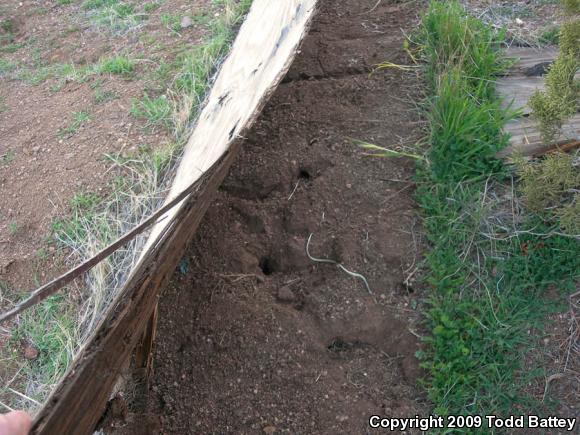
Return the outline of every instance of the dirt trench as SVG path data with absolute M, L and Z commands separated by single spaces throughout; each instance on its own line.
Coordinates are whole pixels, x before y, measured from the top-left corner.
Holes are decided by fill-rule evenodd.
M 246 140 L 239 157 L 206 216 L 190 248 L 160 300 L 160 317 L 153 375 L 144 411 L 136 413 L 115 424 L 124 433 L 367 433 L 369 415 L 410 416 L 424 413 L 426 405 L 417 381 L 422 374 L 414 354 L 419 349 L 420 317 L 417 308 L 422 292 L 413 282 L 413 274 L 421 253 L 421 239 L 413 196 L 413 162 L 402 159 L 375 159 L 365 156 L 351 139 L 360 139 L 391 147 L 417 141 L 421 122 L 413 104 L 421 97 L 418 79 L 393 69 L 369 74 L 375 64 L 385 60 L 406 65 L 401 29 L 413 28 L 420 3 L 370 0 L 325 0 L 295 63 Z M 311 233 L 310 254 L 315 257 L 330 258 L 367 277 L 371 295 L 362 281 L 329 264 L 317 263 L 307 257 L 305 247 Z

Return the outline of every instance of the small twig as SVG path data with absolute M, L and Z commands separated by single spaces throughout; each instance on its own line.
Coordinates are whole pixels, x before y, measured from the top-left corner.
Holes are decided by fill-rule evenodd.
M 365 14 L 369 14 L 373 12 L 380 4 L 382 0 L 378 0 L 374 6 L 369 10 L 365 12 Z
M 0 314 L 0 323 L 10 320 L 23 311 L 39 303 L 94 267 L 130 241 L 134 239 L 140 234 L 148 228 L 166 218 L 164 214 L 182 201 L 199 188 L 200 179 L 186 188 L 172 200 L 160 208 L 148 218 L 95 255 L 89 259 L 50 282 L 38 288 L 29 294 L 27 298 L 8 311 Z
M 37 405 L 41 406 L 42 404 L 34 399 L 19 392 L 11 388 L 8 388 L 11 392 L 19 396 L 24 399 L 29 401 Z
M 313 233 L 311 233 L 307 240 L 306 247 L 306 253 L 310 260 L 315 262 L 333 264 L 335 265 L 346 273 L 352 276 L 363 280 L 369 294 L 373 294 L 372 290 L 371 290 L 367 280 L 364 276 L 358 273 L 350 271 L 341 264 L 333 260 L 327 259 L 316 258 L 311 255 L 309 251 L 309 246 Z
M 288 198 L 288 201 L 290 201 L 297 189 L 299 185 L 300 180 L 298 180 L 293 190 Z

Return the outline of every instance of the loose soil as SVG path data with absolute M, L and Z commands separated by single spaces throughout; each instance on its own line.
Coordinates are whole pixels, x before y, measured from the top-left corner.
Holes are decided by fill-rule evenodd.
M 393 70 L 369 74 L 376 63 L 386 60 L 401 64 L 409 62 L 402 49 L 403 35 L 400 29 L 414 27 L 420 4 L 367 0 L 326 0 L 323 4 L 298 58 L 243 145 L 241 154 L 208 212 L 190 248 L 161 299 L 154 374 L 143 413 L 130 414 L 125 421 L 108 422 L 127 433 L 367 433 L 369 415 L 412 416 L 427 412 L 417 381 L 423 375 L 414 354 L 419 349 L 420 317 L 416 307 L 424 292 L 413 284 L 413 274 L 422 251 L 412 181 L 414 163 L 404 159 L 374 159 L 363 155 L 351 138 L 396 148 L 413 143 L 421 136 L 419 116 L 413 104 L 421 98 L 418 77 Z M 311 233 L 310 254 L 315 257 L 333 259 L 366 277 L 373 294 L 368 292 L 362 280 L 350 276 L 333 265 L 313 262 L 306 254 L 306 244 Z

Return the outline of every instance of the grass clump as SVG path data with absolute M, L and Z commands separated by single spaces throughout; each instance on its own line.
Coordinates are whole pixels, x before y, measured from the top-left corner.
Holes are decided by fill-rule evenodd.
M 83 4 L 83 8 L 87 11 L 89 19 L 99 27 L 107 28 L 114 33 L 123 33 L 129 31 L 135 30 L 142 26 L 143 22 L 147 19 L 147 15 L 138 11 L 132 3 L 119 0 L 86 0 Z
M 428 374 L 423 383 L 438 415 L 494 415 L 506 417 L 515 414 L 543 412 L 545 404 L 525 391 L 528 385 L 545 377 L 540 366 L 524 369 L 523 362 L 536 344 L 532 331 L 542 331 L 546 314 L 560 308 L 557 297 L 553 303 L 546 303 L 545 290 L 551 286 L 561 289 L 562 294 L 571 289 L 580 275 L 580 240 L 560 234 L 558 225 L 569 226 L 577 207 L 576 199 L 561 212 L 560 224 L 537 213 L 524 214 L 511 190 L 510 173 L 493 155 L 508 142 L 501 128 L 513 114 L 507 109 L 502 109 L 494 92 L 495 77 L 507 65 L 501 54 L 502 35 L 473 18 L 455 1 L 440 2 L 431 0 L 415 40 L 425 65 L 425 75 L 431 94 L 426 103 L 430 125 L 430 146 L 426 160 L 419 160 L 417 200 L 422 210 L 424 226 L 430 248 L 425 257 L 425 281 L 430 287 L 426 317 L 430 334 L 426 338 L 427 348 L 417 354 Z M 555 196 L 561 194 L 571 183 L 571 167 L 555 155 L 547 168 L 525 168 L 529 179 L 540 176 L 550 181 Z M 522 193 L 545 206 L 551 202 L 550 195 L 531 191 L 536 187 L 523 181 Z M 483 427 L 476 433 L 489 433 L 489 428 Z
M 81 111 L 77 112 L 73 112 L 72 117 L 72 122 L 68 125 L 60 129 L 58 133 L 59 137 L 65 138 L 69 138 L 73 136 L 78 130 L 81 126 L 90 120 L 90 115 L 86 112 Z
M 0 155 L 0 165 L 7 165 L 13 161 L 15 157 L 15 153 L 13 149 L 8 149 L 6 153 Z
M 436 93 L 436 88 L 441 76 L 448 71 L 455 69 L 462 71 L 465 78 L 476 92 L 475 97 L 480 98 L 490 98 L 494 88 L 482 81 L 482 77 L 492 77 L 505 69 L 506 64 L 498 55 L 500 47 L 499 42 L 503 40 L 504 34 L 496 32 L 472 16 L 462 13 L 458 13 L 459 6 L 453 1 L 448 4 L 444 2 L 431 2 L 428 11 L 423 17 L 421 26 L 416 36 L 421 57 L 425 62 L 425 70 L 426 78 L 430 85 L 432 93 Z
M 123 75 L 128 75 L 134 71 L 135 65 L 133 61 L 125 56 L 113 56 L 115 57 L 106 58 L 101 60 L 97 68 L 100 73 L 105 73 Z
M 560 28 L 557 26 L 551 26 L 542 31 L 542 32 L 538 38 L 538 42 L 543 45 L 558 45 L 560 37 Z
M 159 125 L 167 127 L 171 127 L 171 116 L 172 110 L 171 105 L 165 96 L 163 96 L 152 98 L 145 94 L 144 97 L 139 100 L 133 100 L 130 110 L 131 115 L 137 118 L 147 119 L 148 125 Z

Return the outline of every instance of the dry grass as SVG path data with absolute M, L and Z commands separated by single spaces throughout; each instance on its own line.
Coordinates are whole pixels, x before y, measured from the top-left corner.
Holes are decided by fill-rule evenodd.
M 177 162 L 211 82 L 211 76 L 215 73 L 235 35 L 234 28 L 241 20 L 251 4 L 251 0 L 214 0 L 213 5 L 221 8 L 219 16 L 210 25 L 210 38 L 184 59 L 165 98 L 168 105 L 165 126 L 173 132 L 174 142 L 159 150 L 141 152 L 129 158 L 118 155 L 108 155 L 111 165 L 110 169 L 116 176 L 111 187 L 112 195 L 104 200 L 93 194 L 77 193 L 71 204 L 72 215 L 53 223 L 53 234 L 60 244 L 68 250 L 68 263 L 77 264 L 93 256 L 110 243 L 140 223 L 159 207 L 166 195 Z M 148 234 L 142 234 L 87 273 L 77 287 L 67 289 L 67 296 L 55 295 L 19 316 L 10 332 L 11 343 L 16 347 L 25 341 L 40 351 L 43 357 L 33 361 L 24 361 L 22 365 L 14 370 L 15 375 L 0 386 L 0 404 L 7 408 L 27 409 L 32 412 L 38 409 L 62 377 L 78 351 L 92 333 L 139 258 Z M 6 358 L 12 363 L 16 362 L 15 354 L 1 354 L 0 358 Z M 25 295 L 18 295 L 10 299 L 10 304 L 15 303 Z M 21 386 L 22 391 L 16 390 L 15 385 Z M 6 291 L 0 295 L 5 299 Z

